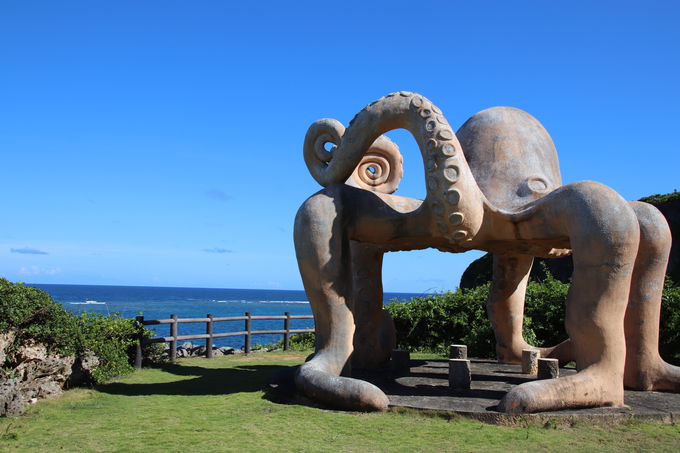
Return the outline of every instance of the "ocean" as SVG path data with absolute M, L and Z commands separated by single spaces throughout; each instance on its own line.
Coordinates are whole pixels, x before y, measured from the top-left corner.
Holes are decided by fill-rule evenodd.
M 45 291 L 57 302 L 61 303 L 66 309 L 75 313 L 90 312 L 108 314 L 116 312 L 125 317 L 133 318 L 141 314 L 146 319 L 168 319 L 172 313 L 181 318 L 205 317 L 208 313 L 216 317 L 242 316 L 249 311 L 253 316 L 282 315 L 287 311 L 292 315 L 311 315 L 312 313 L 304 291 L 297 290 L 193 288 L 83 285 L 40 284 L 28 284 Z M 214 323 L 214 333 L 242 331 L 244 326 L 242 320 Z M 180 323 L 178 335 L 205 334 L 205 323 Z M 283 329 L 283 320 L 252 320 L 252 330 Z M 216 345 L 240 348 L 244 346 L 244 337 L 227 337 L 213 340 Z M 276 343 L 283 335 L 258 335 L 251 338 L 252 345 Z M 388 303 L 394 299 L 404 301 L 423 294 L 397 293 L 384 293 L 384 302 Z M 291 329 L 301 329 L 312 328 L 314 324 L 312 319 L 291 320 Z M 159 336 L 169 335 L 169 325 L 151 326 Z M 204 344 L 204 340 L 192 340 L 196 344 Z

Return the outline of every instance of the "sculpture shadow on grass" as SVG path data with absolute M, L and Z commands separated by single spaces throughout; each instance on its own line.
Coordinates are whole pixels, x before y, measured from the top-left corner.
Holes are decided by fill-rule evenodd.
M 168 382 L 154 383 L 130 383 L 116 382 L 98 386 L 97 390 L 105 393 L 132 396 L 151 395 L 224 395 L 247 392 L 255 392 L 263 390 L 267 382 L 268 376 L 281 370 L 286 366 L 266 365 L 243 365 L 231 368 L 206 368 L 198 366 L 182 366 L 174 364 L 168 364 L 158 367 L 163 371 L 182 378 Z

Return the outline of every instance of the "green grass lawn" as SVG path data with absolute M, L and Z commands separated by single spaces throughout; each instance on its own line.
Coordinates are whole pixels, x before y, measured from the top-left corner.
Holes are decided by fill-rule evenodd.
M 21 417 L 0 419 L 0 451 L 17 452 L 139 452 L 300 451 L 338 451 L 361 452 L 386 451 L 519 451 L 523 452 L 552 450 L 567 451 L 680 451 L 680 425 L 661 425 L 636 422 L 610 427 L 580 424 L 570 427 L 546 427 L 542 426 L 502 427 L 489 425 L 459 417 L 451 419 L 410 411 L 370 414 L 346 413 L 274 402 L 268 399 L 263 390 L 268 376 L 282 367 L 301 363 L 306 354 L 280 352 L 205 359 L 186 359 L 163 368 L 147 369 L 95 389 L 74 389 L 55 401 L 40 401 Z

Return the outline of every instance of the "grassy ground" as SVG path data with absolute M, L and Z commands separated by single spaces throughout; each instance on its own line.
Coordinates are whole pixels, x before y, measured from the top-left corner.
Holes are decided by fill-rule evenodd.
M 613 427 L 603 427 L 581 424 L 566 428 L 537 426 L 501 427 L 488 425 L 458 417 L 451 419 L 414 412 L 393 412 L 381 414 L 343 413 L 270 401 L 263 391 L 267 376 L 282 367 L 301 363 L 305 354 L 263 353 L 249 356 L 227 356 L 210 361 L 205 359 L 187 359 L 160 369 L 147 369 L 96 389 L 78 389 L 69 391 L 57 400 L 39 402 L 23 416 L 11 419 L 0 419 L 0 451 L 17 452 L 68 451 L 79 452 L 142 452 L 297 451 L 397 452 L 430 451 L 544 451 L 548 450 L 591 451 L 680 451 L 680 425 L 659 425 L 635 422 Z

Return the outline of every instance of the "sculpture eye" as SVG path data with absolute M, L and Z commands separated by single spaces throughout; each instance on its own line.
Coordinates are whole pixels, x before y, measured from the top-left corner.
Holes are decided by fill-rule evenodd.
M 530 190 L 534 192 L 544 192 L 548 190 L 548 183 L 543 179 L 539 177 L 534 177 L 527 179 L 527 184 Z
M 335 145 L 334 143 L 330 142 L 325 142 L 323 146 L 326 151 L 328 152 L 332 152 L 336 146 Z

